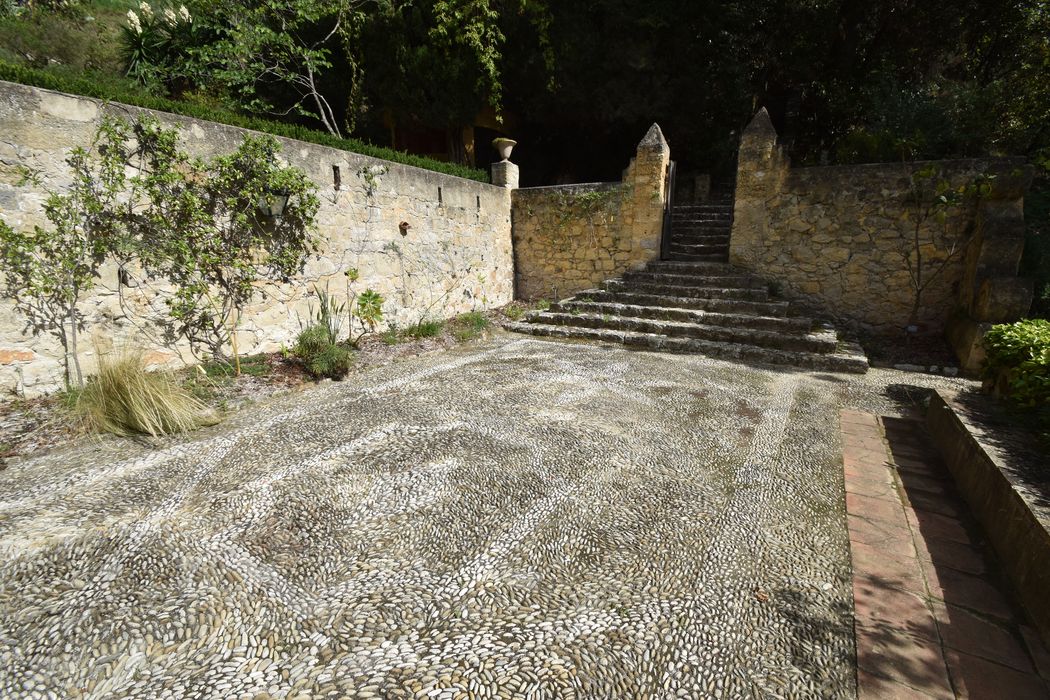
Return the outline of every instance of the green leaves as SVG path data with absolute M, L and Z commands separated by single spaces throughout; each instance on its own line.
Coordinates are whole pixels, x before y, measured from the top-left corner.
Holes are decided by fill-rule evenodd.
M 0 79 L 75 94 L 116 101 L 149 109 L 174 113 L 330 147 L 477 181 L 489 182 L 488 175 L 485 171 L 414 155 L 353 139 L 338 138 L 326 133 L 294 124 L 282 123 L 244 115 L 196 103 L 167 99 L 134 93 L 89 79 L 73 77 L 14 65 L 0 60 Z
M 983 341 L 987 352 L 987 357 L 984 370 L 985 376 L 994 379 L 1002 372 L 1006 373 L 1008 388 L 1011 398 L 1026 406 L 1050 406 L 1050 319 L 1028 319 L 1013 323 L 993 326 L 984 337 Z
M 374 332 L 376 327 L 383 317 L 382 306 L 384 302 L 384 298 L 377 292 L 369 287 L 357 297 L 357 307 L 354 315 L 368 328 L 369 332 Z
M 100 265 L 111 255 L 120 265 L 138 261 L 147 277 L 162 278 L 172 286 L 171 296 L 165 299 L 170 318 L 163 329 L 170 339 L 182 337 L 220 357 L 244 306 L 252 300 L 259 281 L 283 281 L 297 273 L 317 244 L 311 232 L 319 205 L 314 186 L 300 170 L 278 163 L 279 143 L 272 136 L 247 136 L 233 153 L 209 159 L 192 159 L 179 148 L 178 129 L 163 127 L 156 119 L 144 117 L 134 123 L 108 118 L 100 125 L 89 149 L 74 149 L 68 160 L 74 178 L 67 192 L 50 194 L 44 208 L 52 227 L 17 233 L 7 226 L 0 228 L 0 267 L 4 271 L 7 295 L 14 299 L 36 330 L 52 330 L 66 346 L 70 333 L 84 321 L 76 305 L 96 281 Z M 260 198 L 275 190 L 289 193 L 289 200 L 281 219 L 267 219 L 256 208 Z

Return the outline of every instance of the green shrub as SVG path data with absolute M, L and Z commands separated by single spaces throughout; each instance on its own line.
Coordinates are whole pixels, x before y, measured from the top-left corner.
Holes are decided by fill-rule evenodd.
M 305 359 L 312 356 L 320 353 L 332 343 L 329 336 L 328 329 L 319 324 L 313 324 L 302 330 L 297 337 L 295 344 L 292 351 L 295 356 L 301 359 Z
M 76 413 L 91 431 L 126 435 L 138 433 L 156 436 L 185 431 L 217 422 L 216 416 L 206 405 L 180 386 L 170 373 L 159 371 L 151 372 L 146 370 L 142 350 L 125 350 L 115 358 L 100 357 L 99 372 L 73 398 Z
M 261 378 L 272 375 L 272 369 L 269 362 L 269 355 L 265 354 L 241 356 L 239 363 L 242 374 Z M 236 375 L 235 366 L 228 360 L 211 360 L 201 364 L 201 368 L 208 378 L 230 378 Z
M 352 359 L 351 352 L 348 348 L 331 342 L 329 329 L 319 324 L 314 324 L 300 332 L 293 350 L 293 354 L 300 359 L 305 367 L 313 376 L 339 379 L 346 375 L 350 368 Z
M 985 375 L 995 381 L 1001 373 L 1005 373 L 1006 388 L 1010 397 L 1025 406 L 1045 407 L 1050 405 L 1050 321 L 1043 319 L 1029 319 L 1013 323 L 993 326 L 984 337 L 984 343 L 987 353 Z
M 402 341 L 402 335 L 399 329 L 395 323 L 391 323 L 387 330 L 383 331 L 380 337 L 383 343 L 389 346 L 396 345 Z
M 474 339 L 490 326 L 490 321 L 485 315 L 479 312 L 468 312 L 457 317 L 452 324 L 452 328 L 453 334 L 457 341 L 464 342 Z
M 331 344 L 305 361 L 305 365 L 308 371 L 316 377 L 322 377 L 334 379 L 341 379 L 349 372 L 352 361 L 351 350 L 341 345 Z
M 355 139 L 340 138 L 298 125 L 282 123 L 236 113 L 203 104 L 168 99 L 123 89 L 119 85 L 100 82 L 93 77 L 68 76 L 49 70 L 35 69 L 0 60 L 0 79 L 32 86 L 123 103 L 148 109 L 169 112 L 208 121 L 216 122 L 334 148 L 472 180 L 488 182 L 488 174 L 483 170 L 435 160 L 369 144 Z
M 429 321 L 421 320 L 405 330 L 405 334 L 411 337 L 419 339 L 422 338 L 434 337 L 440 334 L 444 327 L 443 321 L 431 320 Z
M 512 321 L 519 321 L 524 317 L 526 309 L 520 304 L 516 302 L 513 302 L 502 309 L 504 315 Z

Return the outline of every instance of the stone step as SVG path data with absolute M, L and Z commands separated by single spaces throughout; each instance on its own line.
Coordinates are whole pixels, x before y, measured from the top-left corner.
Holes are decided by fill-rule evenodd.
M 672 231 L 670 240 L 678 240 L 682 241 L 697 240 L 722 240 L 729 242 L 731 238 L 729 231 Z
M 713 262 L 691 262 L 664 260 L 653 260 L 646 264 L 646 270 L 657 272 L 663 272 L 697 274 L 709 276 L 735 276 L 745 274 L 744 272 L 725 263 Z
M 659 334 L 670 337 L 687 337 L 719 342 L 736 343 L 801 352 L 834 353 L 837 341 L 834 333 L 820 332 L 803 335 L 782 333 L 756 329 L 624 316 L 547 311 L 533 314 L 527 319 L 531 323 L 537 323 L 588 328 L 602 328 L 622 331 Z
M 706 204 L 687 204 L 675 205 L 671 208 L 673 213 L 725 213 L 732 214 L 734 208 L 733 204 L 704 203 Z
M 730 230 L 719 231 L 714 229 L 671 229 L 671 239 L 682 238 L 719 238 L 722 240 L 729 240 L 732 234 Z
M 732 218 L 728 216 L 720 216 L 711 215 L 702 217 L 690 216 L 672 216 L 671 223 L 673 227 L 692 227 L 705 226 L 730 228 L 732 225 Z
M 708 231 L 700 232 L 693 232 L 671 231 L 669 241 L 674 241 L 686 243 L 689 242 L 710 240 L 721 241 L 728 243 L 731 239 L 729 232 L 712 232 Z
M 701 247 L 714 248 L 714 252 L 727 252 L 729 248 L 729 242 L 725 239 L 715 239 L 711 238 L 697 239 L 680 239 L 674 238 L 667 243 L 669 249 L 687 253 L 704 252 L 708 251 L 692 250 L 695 248 Z
M 720 254 L 699 254 L 677 253 L 670 253 L 668 259 L 670 260 L 686 262 L 705 262 L 728 263 L 728 253 Z
M 755 289 L 767 289 L 768 285 L 765 281 L 740 273 L 711 275 L 644 270 L 646 271 L 630 271 L 623 274 L 623 279 L 630 284 L 638 283 L 643 284 L 660 284 L 674 286 Z
M 558 338 L 577 338 L 619 343 L 642 349 L 701 354 L 718 358 L 758 364 L 788 365 L 809 370 L 860 373 L 866 372 L 868 367 L 866 358 L 854 348 L 846 346 L 837 352 L 824 354 L 784 350 L 686 337 L 673 337 L 660 334 L 540 323 L 519 322 L 505 324 L 506 330 Z
M 640 306 L 667 307 L 727 314 L 754 314 L 758 316 L 786 318 L 789 310 L 789 302 L 777 301 L 754 302 L 756 301 L 671 296 L 631 291 L 618 291 L 603 289 L 595 289 L 579 293 L 573 298 L 582 300 L 588 298 L 596 302 L 616 303 Z
M 727 233 L 731 232 L 732 226 L 732 222 L 728 220 L 723 221 L 672 221 L 672 231 L 686 231 L 690 232 L 701 231 L 699 232 L 708 231 L 716 233 Z
M 713 287 L 676 285 L 635 281 L 628 283 L 621 279 L 614 279 L 602 282 L 602 287 L 610 291 L 628 291 L 676 297 L 688 297 L 710 299 L 733 299 L 743 301 L 768 301 L 768 291 L 767 287 L 757 288 Z
M 610 315 L 694 323 L 705 325 L 746 328 L 757 330 L 774 331 L 787 334 L 803 335 L 809 333 L 813 326 L 812 319 L 800 317 L 794 318 L 756 315 L 752 313 L 725 313 L 685 308 L 630 304 L 607 301 L 596 301 L 585 295 L 579 295 L 572 299 L 554 304 L 550 307 L 550 311 L 570 313 L 574 312 L 601 315 Z
M 672 220 L 676 221 L 717 222 L 721 223 L 732 219 L 732 212 L 728 211 L 724 212 L 680 212 L 672 211 Z
M 728 255 L 728 245 L 695 245 L 689 244 L 671 243 L 668 247 L 668 252 L 673 255 L 679 254 L 694 255 Z

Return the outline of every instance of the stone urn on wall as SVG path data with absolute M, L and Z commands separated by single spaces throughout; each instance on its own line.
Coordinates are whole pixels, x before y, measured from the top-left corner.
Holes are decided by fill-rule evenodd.
M 515 140 L 503 137 L 498 137 L 492 141 L 492 146 L 496 149 L 502 160 L 504 162 L 508 161 L 512 151 L 517 142 Z

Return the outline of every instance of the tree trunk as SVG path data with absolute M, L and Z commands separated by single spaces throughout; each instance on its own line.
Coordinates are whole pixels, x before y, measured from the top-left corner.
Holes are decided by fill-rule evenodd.
M 68 370 L 69 360 L 71 356 L 77 382 L 77 387 L 81 389 L 84 387 L 84 382 L 78 354 L 78 337 L 77 322 L 75 310 L 75 306 L 69 308 L 68 316 L 68 320 L 70 324 L 70 333 L 68 337 L 67 358 L 67 379 L 69 374 Z

